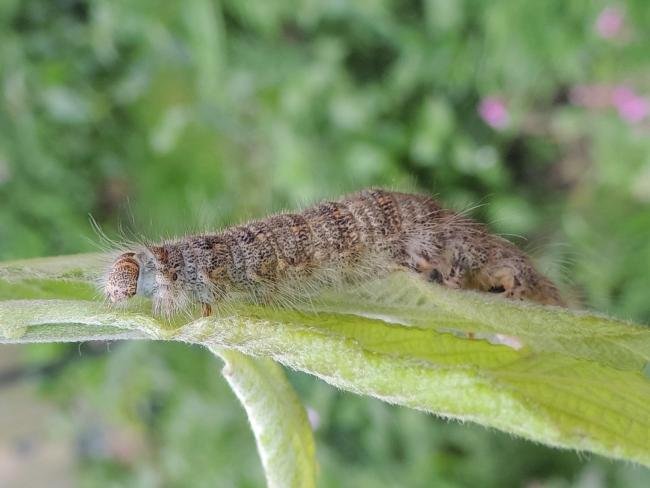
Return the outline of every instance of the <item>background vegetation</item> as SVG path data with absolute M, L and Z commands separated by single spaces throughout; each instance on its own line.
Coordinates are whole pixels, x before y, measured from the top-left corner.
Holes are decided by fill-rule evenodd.
M 436 193 L 446 204 L 462 209 L 478 205 L 471 213 L 532 252 L 577 304 L 646 323 L 650 322 L 650 66 L 650 6 L 642 0 L 611 5 L 600 1 L 490 2 L 441 0 L 345 2 L 140 1 L 6 0 L 0 6 L 0 260 L 94 250 L 98 240 L 87 220 L 90 212 L 111 236 L 120 230 L 153 238 L 223 225 L 373 184 Z M 59 409 L 48 418 L 46 437 L 69 439 L 79 486 L 261 486 L 263 478 L 245 416 L 208 352 L 172 344 L 130 344 L 24 347 L 16 371 L 38 371 L 40 389 Z M 632 466 L 545 448 L 476 427 L 442 422 L 430 416 L 341 393 L 307 376 L 290 374 L 315 423 L 322 486 L 640 486 L 650 483 L 650 471 Z M 0 434 L 0 465 L 25 454 L 23 439 Z M 0 373 L 0 389 L 30 374 Z

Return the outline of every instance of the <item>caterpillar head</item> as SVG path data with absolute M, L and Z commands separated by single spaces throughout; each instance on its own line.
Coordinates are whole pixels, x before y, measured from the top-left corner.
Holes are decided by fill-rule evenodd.
M 113 303 L 121 302 L 137 295 L 153 299 L 154 312 L 168 314 L 186 307 L 189 296 L 182 286 L 187 281 L 183 272 L 183 258 L 179 249 L 174 246 L 163 245 L 144 247 L 137 252 L 126 252 L 118 256 L 109 269 L 104 282 L 104 291 L 108 299 Z
M 140 264 L 136 258 L 136 254 L 132 252 L 127 252 L 120 255 L 111 266 L 107 275 L 105 285 L 105 293 L 109 300 L 114 303 L 130 298 L 136 294 L 138 290 L 138 281 L 140 274 Z

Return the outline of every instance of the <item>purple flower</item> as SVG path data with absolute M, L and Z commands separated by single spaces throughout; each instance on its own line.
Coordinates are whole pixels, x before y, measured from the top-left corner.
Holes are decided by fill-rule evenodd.
M 479 103 L 478 112 L 483 121 L 491 127 L 495 129 L 503 129 L 508 125 L 510 117 L 504 101 L 497 97 L 486 97 Z
M 650 113 L 650 101 L 645 97 L 640 96 L 627 86 L 619 86 L 614 89 L 612 99 L 613 104 L 617 109 L 620 117 L 627 122 L 632 123 L 641 123 Z
M 624 13 L 619 7 L 607 7 L 602 10 L 597 19 L 595 24 L 595 28 L 600 37 L 607 39 L 612 39 L 617 37 L 621 34 L 624 24 Z

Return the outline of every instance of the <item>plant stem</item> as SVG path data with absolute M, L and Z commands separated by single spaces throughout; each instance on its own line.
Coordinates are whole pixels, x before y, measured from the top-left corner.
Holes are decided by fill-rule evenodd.
M 296 393 L 288 381 L 280 365 L 269 359 L 255 359 L 233 350 L 209 347 L 212 352 L 222 358 L 225 364 L 222 373 L 245 409 L 254 434 L 269 488 L 309 488 L 315 486 L 315 475 L 316 469 L 314 440 L 305 410 Z

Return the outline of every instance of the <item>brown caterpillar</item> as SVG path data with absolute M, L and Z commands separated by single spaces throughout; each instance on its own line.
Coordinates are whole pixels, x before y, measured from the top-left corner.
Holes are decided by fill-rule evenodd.
M 152 298 L 155 312 L 169 314 L 200 302 L 204 316 L 211 314 L 211 305 L 238 298 L 260 303 L 270 302 L 289 303 L 324 286 L 358 281 L 378 276 L 397 269 L 411 270 L 427 280 L 453 288 L 471 289 L 500 294 L 505 297 L 563 306 L 563 301 L 555 285 L 535 269 L 530 259 L 512 243 L 489 232 L 485 226 L 453 211 L 444 209 L 431 197 L 369 188 L 336 201 L 325 201 L 298 213 L 279 214 L 211 234 L 190 236 L 157 245 L 146 245 L 121 254 L 113 263 L 105 277 L 104 292 L 112 302 L 119 302 L 137 294 Z

